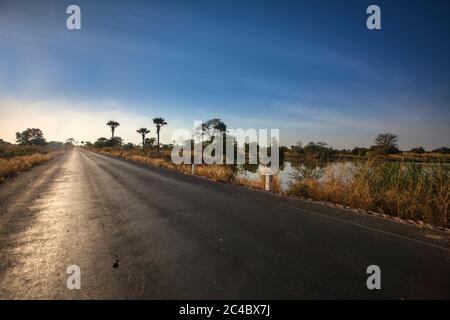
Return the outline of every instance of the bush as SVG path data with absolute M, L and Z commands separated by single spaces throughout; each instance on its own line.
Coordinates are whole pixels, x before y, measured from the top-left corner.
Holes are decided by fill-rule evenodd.
M 424 148 L 422 147 L 417 147 L 410 150 L 411 153 L 421 154 L 424 154 L 426 152 Z
M 102 137 L 100 139 L 99 137 L 95 143 L 94 142 L 94 147 L 98 148 L 111 147 L 117 147 L 122 145 L 123 141 L 121 137 L 116 137 L 109 139 Z
M 370 154 L 373 155 L 381 155 L 398 154 L 402 152 L 396 147 L 394 146 L 387 146 L 378 145 L 370 147 Z
M 439 148 L 434 150 L 431 152 L 445 154 L 450 154 L 450 148 L 446 147 L 441 147 Z

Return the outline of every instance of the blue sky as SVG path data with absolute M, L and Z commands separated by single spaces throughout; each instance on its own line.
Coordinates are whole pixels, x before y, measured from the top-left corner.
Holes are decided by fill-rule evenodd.
M 450 2 L 446 1 L 234 1 L 170 1 L 0 1 L 0 138 L 13 141 L 15 132 L 30 126 L 41 127 L 49 140 L 63 140 L 69 137 L 92 141 L 109 133 L 105 123 L 111 118 L 122 123 L 116 133 L 131 142 L 140 142 L 135 128 L 145 126 L 152 129 L 151 117 L 163 116 L 169 124 L 163 131 L 162 141 L 169 142 L 171 130 L 181 127 L 191 128 L 194 120 L 206 120 L 213 117 L 220 117 L 232 128 L 280 128 L 281 143 L 288 145 L 301 141 L 324 141 L 335 147 L 370 146 L 376 133 L 389 131 L 400 135 L 400 146 L 405 149 L 421 145 L 429 149 L 448 144 L 450 135 Z M 81 7 L 82 30 L 72 31 L 66 29 L 66 7 L 74 3 Z M 372 3 L 381 7 L 382 30 L 370 31 L 366 28 L 366 9 Z

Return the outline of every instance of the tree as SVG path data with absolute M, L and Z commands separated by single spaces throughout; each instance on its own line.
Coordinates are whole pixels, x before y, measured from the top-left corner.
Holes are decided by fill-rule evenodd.
M 118 122 L 110 120 L 106 125 L 110 127 L 111 127 L 111 131 L 112 135 L 111 137 L 113 140 L 114 136 L 115 128 L 121 125 Z
M 313 158 L 317 157 L 322 160 L 325 160 L 330 158 L 330 157 L 334 152 L 335 151 L 326 144 L 328 143 L 322 142 L 309 142 L 308 144 L 303 147 L 303 152 L 304 152 L 306 156 Z
M 69 138 L 67 139 L 66 140 L 66 141 L 64 145 L 67 147 L 73 147 L 75 143 L 75 139 L 73 138 Z
M 98 148 L 105 147 L 107 143 L 108 139 L 104 137 L 100 137 L 100 139 L 99 137 L 95 143 L 94 142 L 94 147 Z
M 106 147 L 114 147 L 121 146 L 123 143 L 123 139 L 120 137 L 116 136 L 116 137 L 109 139 L 106 143 Z
M 302 143 L 301 141 L 298 141 L 296 144 L 291 146 L 292 151 L 297 153 L 301 153 L 303 152 Z
M 98 140 L 94 143 L 94 147 L 98 148 L 107 147 L 112 147 L 121 146 L 123 142 L 123 139 L 120 137 L 116 137 L 109 139 L 108 139 L 104 137 L 101 137 L 97 139 Z
M 18 144 L 23 145 L 43 145 L 47 142 L 46 141 L 41 130 L 37 128 L 27 128 L 27 129 L 21 132 L 16 132 L 16 140 Z
M 227 128 L 226 124 L 220 119 L 218 118 L 214 118 L 202 123 L 201 128 L 201 134 L 202 136 L 207 138 L 207 140 L 211 140 L 213 138 L 214 132 L 214 131 L 218 131 L 223 134 L 226 132 Z
M 375 141 L 376 145 L 371 147 L 370 149 L 376 153 L 381 154 L 396 154 L 400 153 L 400 151 L 397 144 L 398 142 L 398 136 L 394 134 L 390 133 L 380 133 L 375 139 Z
M 9 145 L 12 144 L 8 142 L 3 140 L 4 139 L 0 139 L 0 145 Z
M 133 143 L 128 143 L 124 145 L 123 144 L 123 148 L 127 150 L 132 150 L 134 147 Z
M 413 148 L 409 151 L 412 153 L 420 154 L 424 154 L 426 152 L 424 148 L 422 147 L 416 147 L 414 148 Z
M 450 148 L 446 147 L 440 147 L 440 148 L 432 150 L 432 152 L 437 153 L 446 154 L 450 154 Z
M 397 148 L 398 147 L 397 142 L 398 144 L 398 136 L 394 134 L 390 133 L 381 133 L 375 138 L 375 142 L 377 146 L 388 147 L 393 147 Z
M 151 147 L 155 144 L 156 138 L 152 137 L 153 138 L 146 138 L 145 141 L 145 146 L 147 147 Z
M 145 149 L 145 138 L 146 134 L 151 133 L 149 132 L 151 131 L 146 128 L 141 128 L 137 130 L 137 133 L 141 134 L 142 138 L 142 148 Z
M 361 156 L 366 156 L 368 152 L 368 149 L 363 147 L 356 147 L 350 152 L 352 155 Z
M 154 118 L 153 121 L 156 126 L 157 140 L 157 152 L 159 156 L 160 146 L 160 130 L 162 126 L 167 125 L 167 123 L 163 118 L 157 117 L 158 118 Z

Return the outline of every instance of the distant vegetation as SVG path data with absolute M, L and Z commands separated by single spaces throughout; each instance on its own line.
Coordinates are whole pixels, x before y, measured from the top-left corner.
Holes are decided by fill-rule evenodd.
M 290 159 L 309 160 L 314 159 L 318 161 L 325 161 L 363 159 L 380 158 L 391 161 L 430 162 L 428 161 L 450 162 L 450 148 L 442 147 L 427 152 L 423 147 L 419 146 L 407 151 L 401 151 L 398 147 L 398 136 L 390 133 L 381 133 L 375 139 L 375 144 L 369 148 L 361 147 L 356 147 L 351 150 L 343 149 L 335 149 L 322 142 L 310 142 L 304 146 L 300 141 L 289 149 L 285 147 L 281 147 L 285 157 Z
M 300 142 L 289 148 L 284 146 L 280 147 L 280 160 L 287 159 L 303 163 L 295 177 L 287 193 L 293 196 L 329 202 L 389 215 L 403 219 L 411 219 L 449 228 L 450 174 L 450 148 L 442 147 L 429 151 L 420 146 L 402 152 L 398 146 L 399 137 L 391 133 L 382 133 L 374 138 L 374 145 L 368 148 L 356 147 L 350 150 L 344 149 L 335 149 L 322 142 L 310 142 L 304 145 Z M 124 143 L 123 139 L 115 134 L 120 124 L 112 120 L 106 124 L 111 129 L 111 138 L 101 137 L 94 142 L 81 141 L 81 146 L 99 152 L 149 165 L 163 167 L 191 174 L 191 165 L 176 165 L 171 162 L 171 152 L 173 144 L 160 144 L 160 131 L 168 123 L 162 117 L 155 117 L 153 121 L 156 137 L 149 137 L 151 130 L 144 127 L 135 129 L 142 142 L 138 145 Z M 16 134 L 16 145 L 0 140 L 0 180 L 50 159 L 63 149 L 72 147 L 79 144 L 74 138 L 68 138 L 65 143 L 51 141 L 47 143 L 41 130 L 36 128 L 29 128 Z M 261 189 L 264 181 L 251 181 L 235 175 L 236 165 L 197 165 L 195 173 L 218 181 L 230 182 Z M 204 122 L 199 132 L 207 142 L 214 138 L 211 135 L 212 130 L 219 130 L 227 140 L 227 125 L 220 119 L 215 118 Z M 327 170 L 324 164 L 338 160 L 352 161 L 352 171 L 339 174 Z M 274 176 L 274 190 L 281 193 L 279 177 Z M 247 156 L 250 147 L 248 143 L 243 146 Z
M 16 140 L 19 145 L 45 145 L 46 141 L 41 130 L 37 128 L 29 128 L 21 132 L 17 132 L 16 135 Z
M 29 128 L 21 132 L 16 132 L 16 140 L 17 144 L 8 143 L 0 139 L 0 181 L 24 171 L 28 170 L 33 167 L 51 159 L 62 152 L 67 147 L 73 146 L 70 141 L 65 143 L 53 141 L 47 142 L 45 139 L 42 131 L 37 128 Z
M 329 202 L 389 215 L 403 219 L 409 219 L 441 226 L 449 226 L 449 211 L 450 180 L 449 165 L 444 163 L 450 161 L 450 148 L 442 147 L 428 152 L 420 145 L 408 151 L 401 151 L 398 146 L 399 137 L 391 133 L 380 133 L 374 140 L 374 145 L 368 148 L 359 147 L 349 150 L 334 149 L 323 142 L 298 143 L 290 148 L 280 146 L 280 160 L 287 159 L 305 164 L 297 175 L 287 193 L 293 196 Z M 173 144 L 159 144 L 159 132 L 166 122 L 163 118 L 154 118 L 156 128 L 157 138 L 147 138 L 151 131 L 146 128 L 137 128 L 137 133 L 141 135 L 142 145 L 124 144 L 120 137 L 100 138 L 93 144 L 85 144 L 89 147 L 94 147 L 96 151 L 154 166 L 163 167 L 191 174 L 191 165 L 173 165 L 170 157 Z M 262 189 L 264 181 L 251 181 L 235 175 L 236 167 L 232 165 L 197 165 L 195 174 L 207 177 L 219 181 L 224 181 Z M 212 119 L 203 123 L 199 131 L 206 141 L 212 140 L 211 133 L 213 129 L 218 130 L 227 138 L 227 125 L 220 119 Z M 354 164 L 352 174 L 338 175 L 326 170 L 325 163 L 338 160 L 350 161 Z M 281 193 L 279 177 L 274 176 L 274 190 Z M 249 144 L 245 144 L 244 149 L 248 154 Z M 413 164 L 413 162 L 419 162 L 424 164 Z

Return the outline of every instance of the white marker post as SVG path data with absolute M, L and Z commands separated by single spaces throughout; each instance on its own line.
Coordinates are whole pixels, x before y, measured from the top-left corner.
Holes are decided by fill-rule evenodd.
M 259 171 L 260 171 L 260 175 L 266 176 L 265 177 L 265 191 L 267 191 L 271 192 L 273 189 L 273 175 L 272 170 L 268 167 L 261 167 Z

